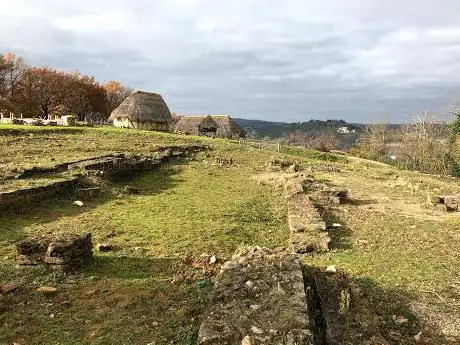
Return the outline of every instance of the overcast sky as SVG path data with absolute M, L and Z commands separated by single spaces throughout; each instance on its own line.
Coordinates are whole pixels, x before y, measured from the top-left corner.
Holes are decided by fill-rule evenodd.
M 100 82 L 114 79 L 134 88 L 161 93 L 172 110 L 180 114 L 213 113 L 228 113 L 235 117 L 293 122 L 311 119 L 343 118 L 348 121 L 367 122 L 382 118 L 402 122 L 411 114 L 427 110 L 447 113 L 456 99 L 460 99 L 460 0 L 216 0 L 85 0 L 73 1 L 51 0 L 0 0 L 0 51 L 11 51 L 24 57 L 28 63 L 70 70 L 77 69 L 83 73 L 94 75 Z

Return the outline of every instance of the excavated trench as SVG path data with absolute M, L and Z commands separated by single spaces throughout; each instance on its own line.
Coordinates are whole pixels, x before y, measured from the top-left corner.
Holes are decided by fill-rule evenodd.
M 204 317 L 199 334 L 198 345 L 231 345 L 235 344 L 248 345 L 301 345 L 335 345 L 353 343 L 347 341 L 354 338 L 348 334 L 349 329 L 341 326 L 349 323 L 348 313 L 350 308 L 351 292 L 348 279 L 345 274 L 338 272 L 328 272 L 312 267 L 304 266 L 301 259 L 305 254 L 322 253 L 328 250 L 330 240 L 325 223 L 318 210 L 319 204 L 341 204 L 347 197 L 346 191 L 336 190 L 315 182 L 310 176 L 300 173 L 291 176 L 285 183 L 285 194 L 288 206 L 288 226 L 290 233 L 289 249 L 271 250 L 266 248 L 252 247 L 235 254 L 231 261 L 225 263 L 220 274 L 216 278 L 215 290 L 209 307 Z

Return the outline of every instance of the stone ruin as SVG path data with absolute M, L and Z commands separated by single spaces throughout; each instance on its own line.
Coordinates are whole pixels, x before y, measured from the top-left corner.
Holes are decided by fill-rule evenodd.
M 284 171 L 290 173 L 294 173 L 299 171 L 300 169 L 299 165 L 295 162 L 293 162 L 287 159 L 281 158 L 277 158 L 273 157 L 267 162 L 266 166 L 266 170 L 271 172 L 278 171 Z
M 305 194 L 303 184 L 307 181 L 312 181 L 311 177 L 300 174 L 297 178 L 293 178 L 287 181 L 285 185 L 285 194 L 288 201 L 288 225 L 290 232 L 290 242 L 293 252 L 299 254 L 304 254 L 314 252 L 324 252 L 328 251 L 328 245 L 331 240 L 326 230 L 326 224 L 323 220 L 318 210 L 313 203 L 309 195 Z
M 17 262 L 21 265 L 36 265 L 43 264 L 66 269 L 69 268 L 77 268 L 92 261 L 93 253 L 92 251 L 93 247 L 91 235 L 89 232 L 84 234 L 60 234 L 52 236 L 51 235 L 30 237 L 16 244 L 17 258 Z
M 86 175 L 94 175 L 103 176 L 109 178 L 125 177 L 126 176 L 130 177 L 140 172 L 153 170 L 162 166 L 162 164 L 169 162 L 171 158 L 184 157 L 191 153 L 196 153 L 207 148 L 203 146 L 193 145 L 188 146 L 181 146 L 161 147 L 153 156 L 143 156 L 122 154 L 114 156 L 104 156 L 100 158 L 91 159 L 69 164 L 67 167 L 68 170 L 84 170 Z
M 35 186 L 24 189 L 18 189 L 10 191 L 0 192 L 0 209 L 12 206 L 16 206 L 38 202 L 54 197 L 67 195 L 72 190 L 76 187 L 78 183 L 77 178 L 71 178 L 63 181 L 53 181 L 47 185 L 43 186 Z
M 314 182 L 312 183 L 304 184 L 304 188 L 309 195 L 310 199 L 319 204 L 325 205 L 330 204 L 334 204 L 339 205 L 345 203 L 348 199 L 348 191 L 344 189 L 334 188 L 321 183 Z
M 217 157 L 215 159 L 215 163 L 218 165 L 223 166 L 227 165 L 230 166 L 234 164 L 233 158 Z
M 338 166 L 330 164 L 324 164 L 320 165 L 317 165 L 312 167 L 313 172 L 314 171 L 323 172 L 341 172 L 341 170 Z
M 124 154 L 114 155 L 106 155 L 94 158 L 59 164 L 50 168 L 43 168 L 35 167 L 26 170 L 15 176 L 10 176 L 6 179 L 25 179 L 42 175 L 51 175 L 61 173 L 65 174 L 66 178 L 62 181 L 54 181 L 42 186 L 23 188 L 10 191 L 0 192 L 0 208 L 14 207 L 38 202 L 58 196 L 66 196 L 74 193 L 78 198 L 90 198 L 97 197 L 101 192 L 100 187 L 87 186 L 87 183 L 82 183 L 82 175 L 89 176 L 98 176 L 102 178 L 115 179 L 119 177 L 131 177 L 136 174 L 141 172 L 154 170 L 161 167 L 172 159 L 186 156 L 200 151 L 210 149 L 206 146 L 200 145 L 188 145 L 186 146 L 177 146 L 159 147 L 153 155 L 149 156 L 141 156 Z M 74 173 L 68 174 L 69 171 Z
M 101 195 L 101 188 L 99 187 L 90 187 L 86 188 L 77 188 L 75 192 L 75 196 L 79 198 L 92 198 L 97 197 Z
M 443 196 L 431 197 L 431 203 L 435 205 L 438 204 L 444 204 L 448 212 L 455 212 L 459 211 L 460 200 L 460 196 L 456 195 L 458 196 Z
M 310 322 L 301 266 L 296 256 L 285 252 L 263 248 L 253 247 L 236 254 L 231 261 L 226 262 L 218 276 L 210 307 L 205 315 L 199 331 L 198 345 L 233 345 L 237 344 L 248 345 L 254 344 L 275 345 L 313 344 L 313 337 L 310 327 Z
M 104 176 L 108 178 L 112 178 L 122 176 L 130 176 L 143 171 L 153 170 L 153 169 L 158 168 L 167 156 L 163 157 L 159 159 L 155 157 L 145 157 L 120 155 L 115 157 L 107 157 L 79 162 L 68 166 L 68 170 L 84 170 L 86 174 L 93 175 Z
M 314 177 L 304 172 L 300 172 L 296 171 L 298 167 L 290 161 L 275 159 L 271 159 L 268 163 L 267 168 L 272 171 L 268 177 L 263 174 L 263 183 L 274 184 L 278 186 L 284 186 L 284 194 L 287 201 L 288 211 L 288 225 L 290 233 L 290 246 L 294 253 L 299 254 L 307 254 L 315 252 L 323 253 L 329 251 L 329 244 L 331 240 L 328 232 L 326 224 L 321 215 L 320 210 L 332 204 L 342 204 L 348 200 L 348 190 L 332 187 L 320 182 L 316 181 Z

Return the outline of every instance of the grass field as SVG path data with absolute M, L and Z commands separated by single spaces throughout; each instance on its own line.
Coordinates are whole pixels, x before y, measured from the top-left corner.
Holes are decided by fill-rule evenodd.
M 149 132 L 102 128 L 85 129 L 35 128 L 0 126 L 0 135 L 2 176 L 6 177 L 24 168 L 51 166 L 58 163 L 111 153 L 151 153 L 156 147 L 171 144 L 205 143 L 214 149 L 199 154 L 194 161 L 180 160 L 160 170 L 143 174 L 132 180 L 106 184 L 103 197 L 86 201 L 83 208 L 74 207 L 69 199 L 48 201 L 36 206 L 2 213 L 0 217 L 0 282 L 21 281 L 22 289 L 0 299 L 0 344 L 184 344 L 194 344 L 201 316 L 212 288 L 212 278 L 219 266 L 203 267 L 199 263 L 201 253 L 216 255 L 220 263 L 229 258 L 238 245 L 286 246 L 288 237 L 285 201 L 279 188 L 259 185 L 254 177 L 264 171 L 264 164 L 277 153 L 241 147 L 232 142 Z M 458 180 L 444 178 L 397 170 L 388 166 L 298 149 L 290 149 L 282 154 L 307 170 L 316 165 L 332 164 L 340 168 L 341 172 L 313 172 L 316 178 L 349 189 L 352 203 L 322 210 L 328 223 L 341 223 L 343 227 L 330 230 L 332 252 L 304 258 L 305 265 L 323 267 L 333 265 L 347 272 L 374 300 L 383 330 L 397 333 L 394 344 L 411 344 L 415 334 L 422 330 L 431 344 L 454 344 L 460 333 L 460 216 L 456 213 L 447 213 L 426 203 L 427 195 L 460 193 Z M 17 267 L 14 261 L 14 243 L 29 235 L 59 231 L 91 232 L 95 242 L 111 242 L 116 249 L 108 253 L 96 252 L 94 264 L 77 274 L 67 275 L 37 267 Z M 137 187 L 143 192 L 139 195 L 119 196 L 114 191 L 128 184 Z M 223 167 L 212 165 L 216 156 L 234 158 L 235 166 Z M 58 287 L 57 295 L 47 297 L 35 290 L 44 284 Z M 410 315 L 410 325 L 394 327 L 392 315 Z
M 19 281 L 24 285 L 19 294 L 8 297 L 7 310 L 0 314 L 0 343 L 39 344 L 194 344 L 202 312 L 212 286 L 211 278 L 218 265 L 207 271 L 195 266 L 204 252 L 214 255 L 221 261 L 228 259 L 239 245 L 252 244 L 280 247 L 286 243 L 288 234 L 285 230 L 285 211 L 280 192 L 268 187 L 259 186 L 252 177 L 260 166 L 270 157 L 270 153 L 247 152 L 225 142 L 214 141 L 216 151 L 200 154 L 195 161 L 179 161 L 157 171 L 143 174 L 133 180 L 110 184 L 104 197 L 86 202 L 83 208 L 75 208 L 70 200 L 50 201 L 37 206 L 0 215 L 0 255 L 3 259 L 0 272 L 3 281 Z M 35 267 L 16 267 L 14 261 L 14 243 L 27 235 L 60 232 L 92 232 L 95 243 L 109 241 L 117 250 L 106 254 L 96 253 L 94 264 L 77 275 L 65 275 Z M 99 135 L 97 130 L 89 130 L 86 135 L 108 147 L 103 153 L 128 151 L 147 152 L 159 145 L 191 141 L 157 133 L 122 132 L 103 129 Z M 45 159 L 61 149 L 61 140 L 54 141 L 52 135 L 39 162 L 31 158 L 27 164 L 52 164 Z M 212 165 L 214 155 L 230 154 L 239 166 L 221 167 Z M 119 197 L 109 192 L 128 184 L 140 189 L 143 194 Z M 34 141 L 26 141 L 23 146 L 8 154 L 11 160 L 25 152 L 33 152 Z M 86 150 L 71 146 L 68 150 L 74 150 L 71 159 L 100 154 L 99 150 Z M 44 297 L 34 290 L 43 285 L 59 287 L 56 296 Z M 64 134 L 67 143 L 78 143 L 79 134 Z M 65 161 L 66 157 L 63 153 L 56 160 Z M 125 144 L 132 133 L 134 142 Z M 59 140 L 64 135 L 58 131 Z
M 460 193 L 460 188 L 456 179 L 444 178 L 406 171 L 402 171 L 386 166 L 353 162 L 343 166 L 342 172 L 320 173 L 317 177 L 348 189 L 352 199 L 349 204 L 324 210 L 324 217 L 331 223 L 340 223 L 342 227 L 331 230 L 332 249 L 329 253 L 304 260 L 306 264 L 323 267 L 333 265 L 350 274 L 371 297 L 379 310 L 382 326 L 398 334 L 396 343 L 409 344 L 414 342 L 414 335 L 422 330 L 427 344 L 457 344 L 460 338 L 460 217 L 458 213 L 447 213 L 443 206 L 435 207 L 427 202 L 428 195 L 448 195 Z M 405 315 L 412 321 L 407 325 L 398 328 L 391 319 L 393 315 Z

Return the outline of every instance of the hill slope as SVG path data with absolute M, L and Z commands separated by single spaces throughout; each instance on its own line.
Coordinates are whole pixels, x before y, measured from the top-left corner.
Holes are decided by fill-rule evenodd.
M 428 194 L 453 195 L 460 193 L 459 180 L 395 169 L 390 166 L 328 154 L 314 155 L 312 151 L 291 148 L 283 154 L 244 146 L 229 141 L 142 131 L 107 128 L 73 129 L 0 126 L 0 144 L 4 149 L 0 164 L 6 175 L 32 166 L 45 167 L 77 159 L 112 153 L 150 154 L 161 146 L 199 143 L 208 145 L 211 149 L 171 164 L 159 170 L 142 174 L 129 181 L 104 182 L 101 197 L 84 201 L 84 207 L 74 207 L 72 197 L 45 201 L 37 205 L 17 210 L 7 210 L 0 214 L 0 290 L 6 291 L 5 283 L 20 282 L 20 288 L 0 297 L 0 343 L 40 344 L 58 342 L 64 344 L 170 344 L 195 345 L 200 320 L 210 297 L 215 274 L 238 247 L 248 244 L 275 247 L 286 246 L 288 236 L 287 209 L 282 186 L 263 183 L 273 178 L 273 172 L 265 168 L 275 158 L 289 166 L 293 161 L 304 174 L 348 190 L 350 201 L 342 205 L 328 205 L 321 210 L 331 238 L 330 252 L 303 257 L 303 265 L 324 269 L 332 266 L 351 275 L 354 285 L 350 295 L 344 290 L 344 311 L 353 310 L 360 295 L 366 298 L 366 323 L 342 323 L 360 330 L 360 339 L 352 344 L 415 344 L 414 336 L 421 331 L 426 343 L 438 345 L 459 344 L 460 281 L 460 224 L 457 213 L 450 213 L 426 203 Z M 95 242 L 113 244 L 112 252 L 95 251 L 94 264 L 73 275 L 65 275 L 36 266 L 17 268 L 14 244 L 29 236 L 62 231 L 91 232 Z M 58 290 L 54 296 L 42 296 L 36 291 L 39 286 L 55 286 Z M 226 166 L 215 165 L 216 157 L 231 157 L 236 164 Z M 127 195 L 119 192 L 128 184 L 140 190 L 140 194 Z M 204 253 L 217 256 L 214 265 L 202 264 Z
M 282 136 L 299 130 L 310 134 L 333 133 L 337 133 L 337 130 L 342 127 L 347 127 L 350 131 L 354 130 L 358 132 L 363 131 L 364 125 L 360 124 L 352 124 L 342 120 L 328 120 L 324 121 L 318 120 L 312 120 L 305 122 L 291 123 L 266 121 L 262 120 L 250 120 L 238 118 L 233 119 L 241 126 L 244 128 L 256 131 L 258 136 L 263 137 L 278 138 Z

